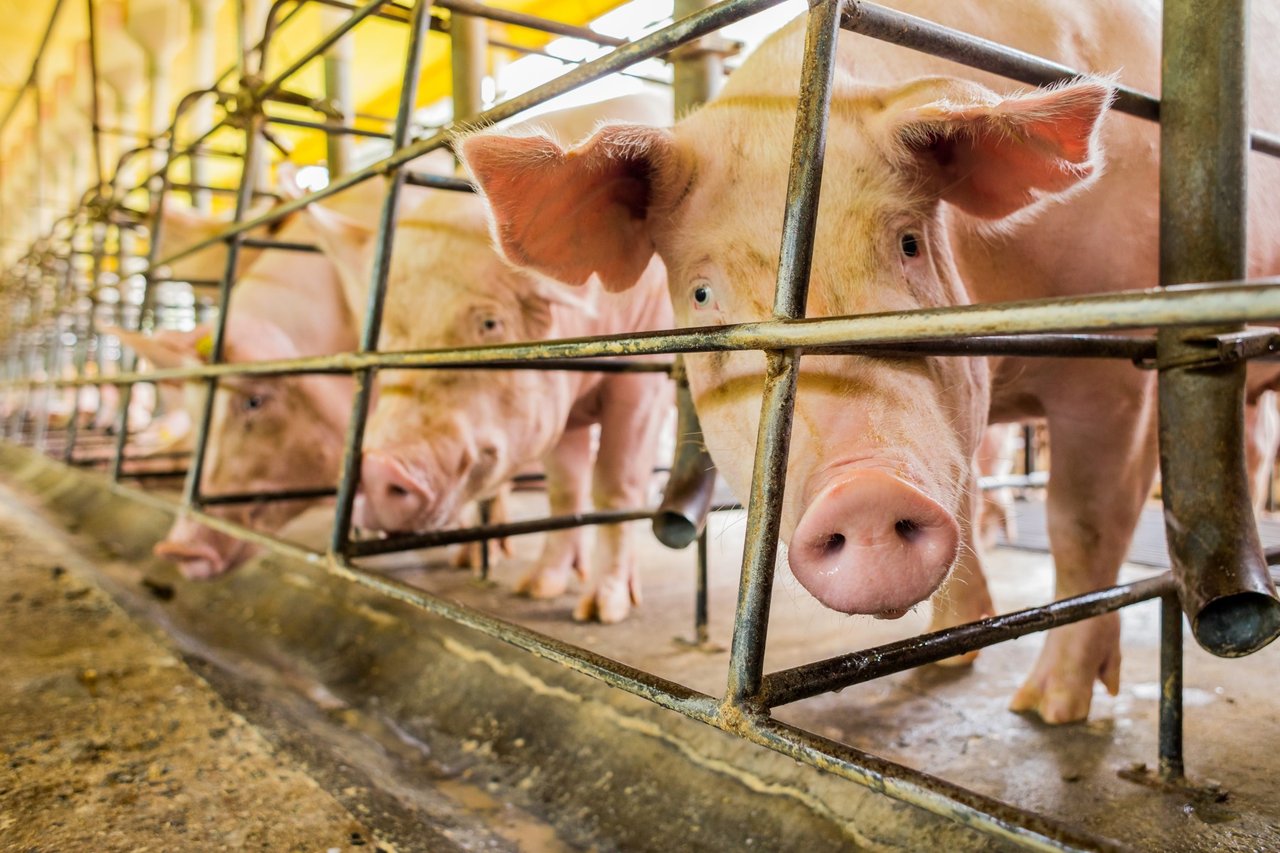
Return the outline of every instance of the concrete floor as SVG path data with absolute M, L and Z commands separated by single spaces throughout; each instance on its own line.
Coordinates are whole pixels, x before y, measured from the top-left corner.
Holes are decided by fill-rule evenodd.
M 1089 723 L 1055 728 L 1005 710 L 1005 704 L 1033 660 L 1043 639 L 1033 636 L 985 650 L 971 671 L 928 668 L 778 709 L 780 719 L 1145 850 L 1280 850 L 1280 707 L 1274 687 L 1280 672 L 1280 644 L 1239 662 L 1218 660 L 1187 642 L 1187 765 L 1194 788 L 1166 792 L 1130 781 L 1120 774 L 1155 758 L 1157 604 L 1147 603 L 1124 611 L 1125 651 L 1122 692 L 1115 699 L 1098 690 Z M 515 539 L 516 556 L 499 561 L 488 584 L 448 566 L 448 552 L 384 560 L 384 569 L 402 580 L 715 695 L 723 689 L 741 546 L 743 513 L 716 515 L 711 532 L 711 645 L 692 648 L 693 552 L 671 552 L 644 536 L 645 602 L 629 622 L 619 626 L 579 625 L 569 620 L 575 596 L 547 603 L 515 598 L 508 591 L 538 551 L 539 536 Z M 783 569 L 775 588 L 767 668 L 776 669 L 912 635 L 927 625 L 927 607 L 892 623 L 840 616 L 819 607 Z M 468 785 L 463 774 L 457 788 L 423 792 L 455 809 L 443 824 L 473 825 L 479 839 L 489 826 L 506 826 L 494 849 L 553 850 L 616 845 L 588 842 L 559 824 L 555 829 L 482 787 Z M 1043 602 L 1050 596 L 1052 576 L 1049 556 L 1001 548 L 991 557 L 990 572 L 997 603 L 1005 611 Z M 295 691 L 235 708 L 268 732 L 267 742 L 281 745 L 280 729 L 302 729 L 310 747 L 329 740 L 340 751 L 352 748 L 349 727 L 335 730 L 302 707 Z M 34 574 L 19 583 L 56 582 L 50 575 L 50 545 L 8 545 L 24 552 Z M 807 781 L 811 806 L 830 808 L 853 786 L 837 781 L 826 787 Z M 322 541 L 325 513 L 314 512 L 290 528 L 291 537 L 314 544 Z M 338 795 L 330 801 L 337 827 L 375 801 Z M 199 672 L 226 696 L 239 678 L 233 667 Z M 357 721 L 377 741 L 403 753 L 404 734 Z M 7 819 L 27 781 L 6 779 L 0 803 Z M 517 496 L 516 517 L 545 514 L 540 494 Z M 326 762 L 317 759 L 306 768 L 328 791 L 344 790 L 343 780 L 321 772 Z M 363 778 L 373 789 L 398 776 L 375 766 Z M 151 577 L 154 570 L 103 567 L 112 577 Z M 27 626 L 11 606 L 3 612 L 8 635 Z M 749 763 L 762 751 L 743 745 L 723 753 Z M 71 784 L 86 772 L 63 760 L 63 781 L 46 785 Z M 247 588 L 257 570 L 251 567 L 221 587 Z M 388 832 L 387 810 L 376 809 L 370 833 Z M 176 583 L 180 599 L 218 588 Z M 277 760 L 288 770 L 287 755 L 298 755 L 297 744 L 277 749 Z M 1123 580 L 1151 575 L 1153 570 L 1126 566 Z M 922 841 L 906 843 L 908 849 L 960 849 Z M 269 724 L 281 707 L 292 707 L 284 726 Z M 15 524 L 0 517 L 0 529 L 13 542 Z M 85 643 L 103 630 L 96 622 L 87 622 Z M 35 814 L 32 827 L 52 826 L 54 819 Z M 303 846 L 320 850 L 325 828 Z M 20 691 L 2 707 L 32 701 Z M 312 689 L 302 705 L 326 703 Z M 25 678 L 35 678 L 41 665 L 38 653 Z M 256 620 L 252 602 L 245 602 L 245 619 Z M 5 672 L 5 686 L 25 683 Z M 415 793 L 423 786 L 421 773 L 410 783 Z M 513 666 L 526 658 L 513 651 Z M 987 849 L 980 841 L 963 849 Z

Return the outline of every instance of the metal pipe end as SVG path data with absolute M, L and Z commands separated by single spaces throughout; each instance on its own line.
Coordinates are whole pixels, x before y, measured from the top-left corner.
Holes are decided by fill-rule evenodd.
M 1280 601 L 1272 594 L 1256 591 L 1243 591 L 1214 599 L 1205 605 L 1192 621 L 1192 629 L 1197 641 L 1204 649 L 1217 656 L 1230 658 L 1246 656 L 1258 651 L 1280 637 Z
M 655 515 L 653 521 L 653 531 L 656 538 L 665 546 L 675 549 L 682 549 L 695 542 L 701 529 L 698 521 L 687 514 L 674 509 L 660 509 Z M 705 513 L 702 518 L 705 522 Z

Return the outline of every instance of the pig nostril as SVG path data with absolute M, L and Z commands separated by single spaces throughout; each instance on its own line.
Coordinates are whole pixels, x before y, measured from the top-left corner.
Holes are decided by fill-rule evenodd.
M 915 521 L 908 519 L 901 519 L 895 523 L 895 531 L 900 537 L 909 543 L 913 542 L 918 539 L 922 531 L 921 526 Z
M 846 541 L 845 536 L 838 533 L 829 535 L 826 540 L 821 543 L 820 550 L 825 555 L 831 555 L 839 552 L 843 547 Z

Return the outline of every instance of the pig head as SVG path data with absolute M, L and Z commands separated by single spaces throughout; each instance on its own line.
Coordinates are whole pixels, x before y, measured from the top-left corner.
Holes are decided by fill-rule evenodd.
M 398 532 L 423 531 L 451 525 L 468 501 L 489 497 L 529 463 L 538 460 L 559 437 L 585 382 L 581 374 L 557 371 L 411 370 L 384 369 L 378 373 L 376 403 L 366 425 L 360 491 L 356 501 L 355 524 L 366 529 Z M 562 337 L 581 328 L 581 318 L 595 311 L 586 298 L 544 278 L 511 268 L 490 247 L 483 205 L 474 195 L 438 192 L 421 193 L 417 203 L 402 210 L 390 274 L 380 344 L 383 351 L 472 346 Z M 351 284 L 370 281 L 372 232 L 367 223 L 357 222 L 314 204 L 307 209 L 317 223 L 321 243 Z
M 655 253 L 665 262 L 677 324 L 704 328 L 771 318 L 795 107 L 794 88 L 749 75 L 744 65 L 719 98 L 669 131 L 636 125 L 608 125 L 569 151 L 547 137 L 472 136 L 462 146 L 464 160 L 488 200 L 499 249 L 516 265 L 572 285 L 597 276 L 611 292 L 633 287 Z M 1098 121 L 1112 96 L 1109 86 L 1089 81 L 1008 98 L 958 78 L 926 78 L 896 86 L 858 84 L 837 72 L 807 311 L 813 317 L 902 311 L 968 303 L 969 295 L 955 268 L 948 232 L 950 214 L 957 210 L 997 227 L 1090 181 L 1101 166 L 1095 140 Z M 986 365 L 978 359 L 872 359 L 843 355 L 805 356 L 800 373 L 782 523 L 792 571 L 821 602 L 843 612 L 895 616 L 929 597 L 946 578 L 969 535 L 975 479 L 972 459 L 985 424 L 989 392 Z M 761 408 L 766 359 L 757 351 L 689 355 L 689 379 L 709 450 L 734 492 L 747 496 Z

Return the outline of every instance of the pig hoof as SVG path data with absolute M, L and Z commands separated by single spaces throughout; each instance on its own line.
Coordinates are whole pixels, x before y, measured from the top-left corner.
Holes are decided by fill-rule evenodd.
M 582 598 L 575 609 L 574 616 L 575 621 L 589 621 L 593 619 L 605 624 L 614 624 L 625 620 L 629 614 L 633 604 L 639 604 L 638 597 L 628 582 L 622 578 L 608 577 L 600 581 L 594 592 L 589 593 Z
M 483 543 L 468 543 L 460 548 L 455 555 L 451 563 L 452 567 L 458 569 L 464 569 L 478 570 L 482 564 L 482 553 L 480 549 Z
M 1046 690 L 1037 684 L 1028 681 L 1015 695 L 1010 705 L 1010 710 L 1017 712 L 1035 712 L 1046 724 L 1057 725 L 1087 720 L 1091 704 L 1092 692 L 1091 684 L 1082 689 L 1078 685 L 1057 687 Z
M 526 574 L 516 585 L 516 593 L 535 599 L 546 599 L 558 597 L 568 590 L 571 569 L 565 568 L 539 567 Z

